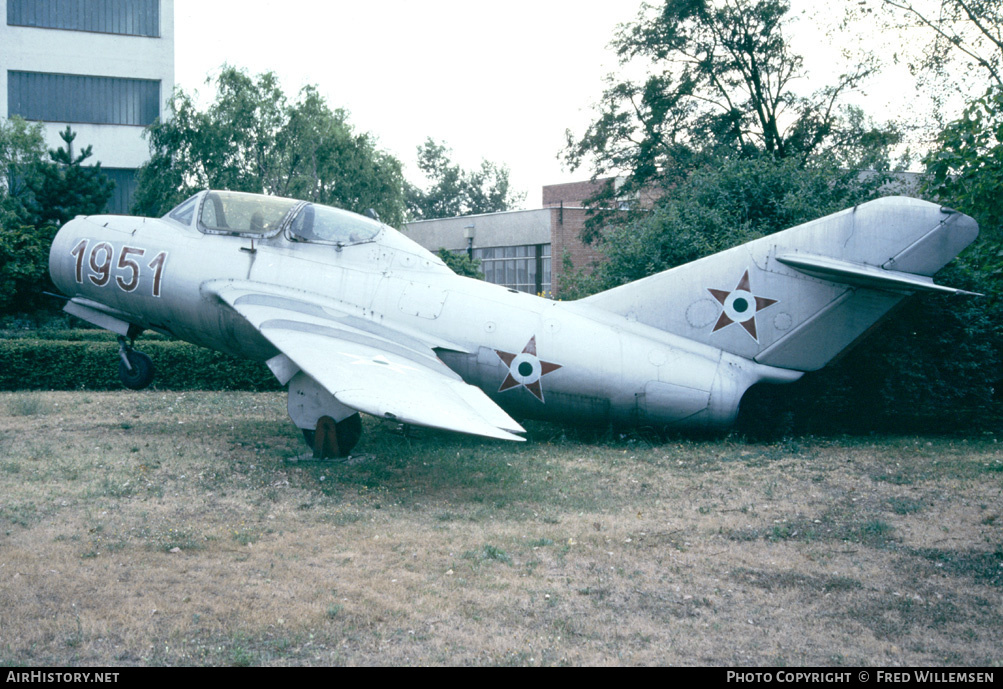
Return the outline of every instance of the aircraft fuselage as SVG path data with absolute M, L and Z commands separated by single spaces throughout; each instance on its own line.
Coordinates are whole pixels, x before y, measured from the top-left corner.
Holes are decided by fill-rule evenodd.
M 243 318 L 205 288 L 210 282 L 261 283 L 309 295 L 377 326 L 387 326 L 430 343 L 444 363 L 514 416 L 596 423 L 619 422 L 710 428 L 728 426 L 734 419 L 743 392 L 761 379 L 781 382 L 796 379 L 801 373 L 770 367 L 582 303 L 553 301 L 453 274 L 438 258 L 391 230 L 377 241 L 340 246 L 294 242 L 283 234 L 260 238 L 207 234 L 170 220 L 94 215 L 69 222 L 58 234 L 51 249 L 50 270 L 59 289 L 85 306 L 141 328 L 158 330 L 189 342 L 245 358 L 266 360 L 278 354 L 277 349 Z

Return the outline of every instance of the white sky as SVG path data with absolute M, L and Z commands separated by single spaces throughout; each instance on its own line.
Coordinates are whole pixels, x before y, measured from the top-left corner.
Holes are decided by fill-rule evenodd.
M 277 74 L 287 95 L 292 96 L 305 84 L 315 84 L 332 108 L 345 107 L 356 130 L 374 133 L 383 148 L 402 160 L 407 178 L 417 181 L 416 148 L 428 135 L 452 147 L 454 161 L 469 169 L 484 159 L 509 166 L 514 189 L 527 193 L 523 207 L 540 207 L 542 185 L 588 178 L 589 170 L 564 171 L 558 158 L 568 128 L 580 134 L 591 120 L 593 104 L 601 97 L 604 75 L 616 69 L 616 58 L 607 47 L 617 24 L 634 20 L 642 1 L 508 0 L 504 3 L 446 0 L 328 0 L 175 0 L 175 79 L 178 86 L 210 98 L 213 90 L 204 82 L 225 63 L 247 70 L 252 76 L 270 70 Z M 806 93 L 826 84 L 841 47 L 831 44 L 851 37 L 829 39 L 809 21 L 801 20 L 797 40 L 809 64 L 820 65 L 818 86 L 806 85 Z M 888 109 L 889 88 L 877 87 L 878 109 Z M 891 77 L 893 83 L 903 84 L 901 77 Z
M 317 86 L 332 108 L 345 107 L 356 130 L 374 133 L 383 147 L 405 163 L 407 176 L 417 181 L 416 148 L 429 136 L 447 143 L 454 150 L 453 160 L 470 169 L 485 159 L 510 166 L 513 187 L 526 193 L 525 207 L 540 207 L 541 185 L 586 178 L 589 172 L 565 173 L 558 160 L 567 127 L 581 132 L 589 121 L 590 105 L 601 96 L 603 75 L 615 68 L 615 57 L 606 48 L 616 24 L 636 17 L 639 0 L 592 3 L 561 0 L 508 0 L 504 3 L 389 0 L 354 1 L 266 0 L 217 1 L 175 0 L 175 81 L 184 90 L 212 94 L 205 80 L 225 63 L 247 69 L 251 75 L 274 70 L 289 96 L 308 83 Z

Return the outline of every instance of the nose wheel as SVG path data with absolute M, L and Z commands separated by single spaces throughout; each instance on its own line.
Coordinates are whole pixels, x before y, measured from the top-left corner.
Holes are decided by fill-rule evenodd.
M 131 342 L 126 344 L 126 338 L 119 336 L 119 376 L 122 383 L 128 388 L 135 390 L 140 390 L 146 388 L 152 382 L 155 372 L 154 366 L 149 356 L 133 349 Z

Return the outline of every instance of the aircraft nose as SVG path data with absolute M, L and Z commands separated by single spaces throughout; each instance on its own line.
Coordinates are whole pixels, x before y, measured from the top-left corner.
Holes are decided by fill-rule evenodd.
M 78 218 L 70 221 L 61 227 L 54 238 L 50 249 L 49 262 L 49 271 L 53 282 L 60 292 L 71 297 L 75 293 L 76 277 L 76 260 L 72 252 L 75 244 L 81 234 L 83 220 Z

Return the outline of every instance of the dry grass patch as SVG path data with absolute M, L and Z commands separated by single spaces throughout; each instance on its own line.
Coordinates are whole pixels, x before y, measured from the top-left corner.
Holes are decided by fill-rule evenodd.
M 762 445 L 731 441 L 661 441 L 636 435 L 589 438 L 549 425 L 532 425 L 529 442 L 516 446 L 426 430 L 403 433 L 389 425 L 367 421 L 359 463 L 290 463 L 304 449 L 279 393 L 79 393 L 0 394 L 0 519 L 0 663 L 21 665 L 566 664 L 994 665 L 1003 662 L 1003 456 L 993 437 L 964 440 L 915 438 L 802 440 Z

